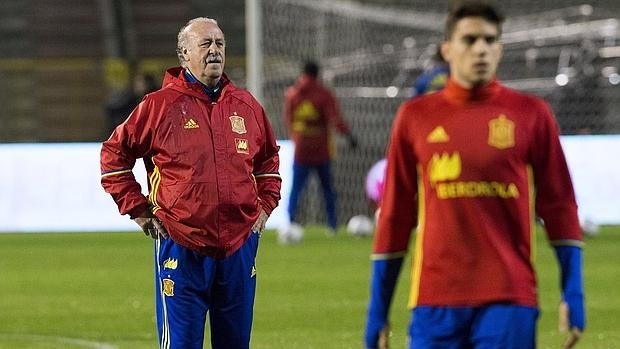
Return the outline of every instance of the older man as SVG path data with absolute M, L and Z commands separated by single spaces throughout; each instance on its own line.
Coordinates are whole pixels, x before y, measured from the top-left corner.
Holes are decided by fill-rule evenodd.
M 208 18 L 194 18 L 182 27 L 178 35 L 177 53 L 182 66 L 166 71 L 162 89 L 146 96 L 124 123 L 117 127 L 109 139 L 103 143 L 101 154 L 102 185 L 118 205 L 121 214 L 128 214 L 155 243 L 156 306 L 160 344 L 161 348 L 202 348 L 206 314 L 210 316 L 212 348 L 249 348 L 256 280 L 255 258 L 260 235 L 268 216 L 277 205 L 280 195 L 280 185 L 278 149 L 273 132 L 263 109 L 248 92 L 235 86 L 223 72 L 225 60 L 225 38 L 216 21 Z M 149 176 L 149 196 L 144 198 L 131 171 L 137 158 L 143 158 Z

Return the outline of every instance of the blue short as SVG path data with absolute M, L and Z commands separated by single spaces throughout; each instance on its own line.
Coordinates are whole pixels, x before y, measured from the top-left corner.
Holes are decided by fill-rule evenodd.
M 457 349 L 490 349 L 494 348 L 513 349 L 532 349 L 536 347 L 536 323 L 539 312 L 537 308 L 505 304 L 491 304 L 486 306 L 474 307 L 438 307 L 420 306 L 413 309 L 411 323 L 409 328 L 410 348 Z
M 245 349 L 249 348 L 256 283 L 255 259 L 257 252 L 260 235 L 253 233 L 239 250 L 229 257 L 219 260 L 199 254 L 176 243 L 169 238 L 155 240 L 155 250 L 156 308 L 160 349 L 203 349 L 206 314 L 209 318 L 212 349 Z

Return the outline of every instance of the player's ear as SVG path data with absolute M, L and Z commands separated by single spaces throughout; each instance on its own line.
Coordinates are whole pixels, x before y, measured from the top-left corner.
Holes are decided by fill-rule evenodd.
M 445 61 L 449 63 L 451 59 L 450 56 L 450 42 L 448 41 L 444 41 L 441 45 L 440 50 L 441 54 L 443 57 Z
M 189 56 L 187 48 L 183 47 L 181 50 L 181 53 L 183 57 L 184 62 L 185 61 L 189 61 Z
M 503 56 L 503 43 L 500 39 L 498 42 L 499 46 L 499 55 L 498 60 L 501 60 Z

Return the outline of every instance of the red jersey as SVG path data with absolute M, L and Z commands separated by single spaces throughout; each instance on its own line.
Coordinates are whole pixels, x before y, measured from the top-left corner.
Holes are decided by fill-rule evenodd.
M 294 161 L 306 165 L 315 165 L 323 163 L 332 158 L 334 146 L 332 142 L 331 131 L 334 126 L 341 134 L 347 134 L 349 130 L 348 126 L 342 117 L 335 98 L 330 91 L 323 86 L 312 76 L 303 74 L 293 86 L 289 87 L 285 93 L 285 106 L 284 111 L 285 122 L 295 146 Z
M 373 258 L 386 258 L 405 255 L 411 232 L 417 226 L 410 305 L 447 306 L 474 306 L 497 302 L 507 302 L 528 306 L 537 306 L 535 274 L 533 264 L 535 216 L 540 216 L 544 221 L 548 237 L 552 244 L 579 244 L 582 238 L 572 184 L 559 140 L 558 127 L 547 104 L 542 99 L 505 88 L 496 81 L 472 90 L 463 89 L 451 80 L 443 91 L 404 103 L 398 111 L 393 127 L 388 154 L 385 188 L 374 245 Z
M 237 88 L 225 75 L 221 77 L 222 91 L 217 101 L 210 101 L 199 84 L 186 81 L 183 68 L 168 69 L 161 90 L 147 95 L 123 124 L 117 127 L 109 139 L 103 143 L 101 154 L 102 184 L 118 205 L 121 214 L 129 214 L 133 219 L 150 206 L 153 212 L 163 223 L 174 241 L 186 247 L 216 258 L 223 258 L 235 252 L 246 240 L 262 208 L 269 214 L 276 207 L 280 197 L 280 185 L 278 148 L 273 132 L 263 109 L 247 91 Z M 137 158 L 144 158 L 149 180 L 149 199 L 143 196 L 131 170 Z

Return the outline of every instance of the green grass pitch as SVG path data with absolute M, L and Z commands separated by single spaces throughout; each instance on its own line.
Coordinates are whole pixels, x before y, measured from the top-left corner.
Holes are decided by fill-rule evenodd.
M 112 349 L 144 349 L 157 347 L 153 299 L 152 243 L 141 233 L 99 233 L 81 234 L 68 233 L 64 234 L 0 234 L 0 349 L 87 348 Z M 361 348 L 366 305 L 368 293 L 370 239 L 355 239 L 342 234 L 334 238 L 327 238 L 319 228 L 309 228 L 302 244 L 294 246 L 279 246 L 272 231 L 263 235 L 257 261 L 258 281 L 252 344 L 252 349 L 303 348 L 337 349 Z M 588 328 L 578 348 L 620 348 L 620 332 L 616 329 L 620 316 L 620 227 L 604 227 L 599 235 L 586 241 L 585 264 Z M 564 337 L 557 332 L 558 279 L 556 262 L 542 235 L 538 233 L 537 260 L 541 309 L 538 337 L 538 348 L 559 348 Z M 409 314 L 405 307 L 409 284 L 409 263 L 403 271 L 392 307 L 392 348 L 405 348 Z

